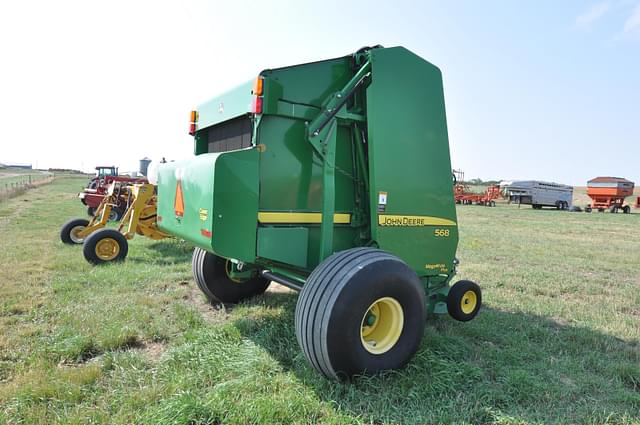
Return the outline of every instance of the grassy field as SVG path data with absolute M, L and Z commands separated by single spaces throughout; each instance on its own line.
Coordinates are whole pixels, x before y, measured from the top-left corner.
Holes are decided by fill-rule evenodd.
M 62 246 L 58 236 L 59 225 L 73 216 L 83 217 L 84 209 L 74 196 L 86 179 L 60 179 L 0 204 L 0 265 L 0 423 L 141 423 L 158 424 L 243 423 L 410 423 L 527 424 L 547 423 L 640 424 L 640 215 L 570 213 L 504 205 L 495 208 L 459 206 L 461 278 L 475 279 L 483 287 L 485 305 L 476 320 L 463 324 L 444 316 L 429 319 L 420 351 L 405 370 L 343 384 L 325 381 L 308 366 L 297 345 L 293 324 L 296 295 L 275 285 L 263 296 L 232 308 L 208 305 L 193 284 L 190 272 L 191 247 L 177 241 L 133 240 L 125 264 L 94 268 L 85 263 L 79 247 Z
M 5 185 L 18 184 L 26 184 L 30 182 L 36 182 L 44 179 L 49 177 L 51 173 L 29 170 L 33 172 L 23 172 L 17 173 L 12 170 L 10 171 L 0 170 L 0 190 L 5 189 Z
M 23 193 L 33 185 L 45 184 L 53 178 L 53 174 L 45 171 L 21 169 L 17 168 L 0 168 L 0 201 Z

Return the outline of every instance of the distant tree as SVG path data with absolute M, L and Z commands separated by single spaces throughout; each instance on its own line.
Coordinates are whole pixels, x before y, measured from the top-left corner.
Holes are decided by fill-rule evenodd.
M 476 185 L 494 185 L 499 184 L 500 180 L 487 180 L 485 181 L 480 178 L 474 178 L 467 181 L 469 184 Z

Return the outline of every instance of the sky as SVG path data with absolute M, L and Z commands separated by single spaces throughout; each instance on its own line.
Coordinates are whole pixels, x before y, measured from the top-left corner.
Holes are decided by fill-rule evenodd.
M 264 69 L 347 55 L 366 45 L 404 46 L 442 69 L 453 167 L 463 169 L 467 178 L 498 179 L 535 179 L 580 185 L 596 175 L 623 176 L 640 183 L 640 0 L 570 1 L 399 1 L 387 2 L 326 0 L 322 2 L 288 1 L 133 1 L 38 1 L 0 2 L 0 162 L 28 162 L 39 168 L 70 168 L 90 170 L 96 165 L 118 164 L 122 170 L 135 170 L 141 157 L 180 159 L 192 155 L 192 138 L 188 136 L 189 112 L 205 100 L 253 78 Z

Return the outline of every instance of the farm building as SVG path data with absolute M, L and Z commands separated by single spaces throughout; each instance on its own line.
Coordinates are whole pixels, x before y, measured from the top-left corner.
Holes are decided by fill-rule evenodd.
M 9 168 L 28 169 L 33 169 L 33 168 L 32 164 L 18 163 L 0 163 L 0 168 Z

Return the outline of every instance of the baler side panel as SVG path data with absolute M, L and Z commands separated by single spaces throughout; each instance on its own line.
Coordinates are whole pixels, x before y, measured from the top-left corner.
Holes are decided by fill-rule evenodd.
M 198 129 L 203 129 L 229 120 L 248 113 L 251 108 L 253 79 L 221 95 L 209 100 L 198 107 Z
M 405 261 L 420 275 L 451 273 L 458 240 L 457 221 L 454 200 L 441 71 L 437 68 L 402 47 L 372 50 L 372 82 L 367 89 L 367 118 L 369 150 L 370 196 L 372 235 L 381 248 L 397 255 Z M 379 225 L 379 218 L 383 218 L 387 225 Z
M 270 99 L 269 103 L 265 105 L 265 113 L 275 113 L 272 109 L 267 108 L 271 101 L 279 100 L 294 104 L 315 106 L 319 109 L 330 94 L 340 89 L 348 82 L 352 75 L 350 56 L 340 58 L 267 70 L 261 71 L 262 76 L 278 84 L 281 90 L 278 94 L 277 99 Z M 265 88 L 266 96 L 269 97 L 269 90 Z
M 303 121 L 273 116 L 264 116 L 261 121 L 258 131 L 258 143 L 265 145 L 266 149 L 261 155 L 260 176 L 261 185 L 260 198 L 260 211 L 286 211 L 319 212 L 322 207 L 322 164 L 320 158 L 314 155 L 313 149 L 305 139 L 305 125 Z M 336 172 L 336 212 L 351 212 L 353 208 L 354 187 L 351 178 L 353 162 L 350 129 L 346 127 L 339 127 L 336 157 L 336 166 L 344 172 Z
M 167 163 L 158 167 L 158 226 L 163 231 L 186 240 L 203 249 L 212 251 L 211 238 L 205 234 L 212 231 L 212 222 L 214 179 L 214 171 L 217 158 L 222 154 L 213 153 L 198 156 L 192 159 Z M 180 184 L 184 211 L 181 216 L 175 212 L 178 181 Z
M 201 248 L 227 258 L 233 258 L 249 263 L 255 262 L 258 194 L 258 168 L 259 154 L 256 148 L 229 152 L 203 154 L 189 160 L 166 163 L 159 167 L 158 176 L 158 213 L 162 218 L 159 222 L 159 229 L 188 241 Z M 180 215 L 176 210 L 176 196 L 179 196 L 178 182 L 181 186 L 183 211 Z
M 322 209 L 322 160 L 314 152 L 308 141 L 304 114 L 298 116 L 297 111 L 314 111 L 314 115 L 320 112 L 320 107 L 330 94 L 342 88 L 354 74 L 348 57 L 264 71 L 260 74 L 265 77 L 265 111 L 260 120 L 256 134 L 256 144 L 264 145 L 265 150 L 260 155 L 260 189 L 259 212 L 279 212 L 285 214 L 308 213 L 319 213 Z M 339 126 L 337 132 L 335 187 L 336 213 L 354 213 L 354 194 L 352 140 L 351 127 Z M 298 260 L 295 265 L 310 271 L 318 264 L 319 222 L 306 224 L 295 224 L 308 229 L 307 254 L 306 267 Z M 353 247 L 357 230 L 348 224 L 336 224 L 334 231 L 334 251 L 343 250 Z M 281 231 L 262 232 L 273 237 L 277 235 L 285 243 L 300 244 L 299 232 Z M 264 258 L 277 259 L 280 252 L 267 253 L 270 244 L 258 242 Z M 286 228 L 294 225 L 293 224 L 265 224 L 261 225 L 276 228 Z M 287 116 L 282 112 L 286 111 L 296 113 Z
M 256 255 L 256 239 L 258 208 L 258 169 L 259 153 L 257 149 L 247 149 L 223 153 L 216 162 L 214 182 L 215 180 L 213 220 L 213 232 L 212 239 L 214 252 L 220 256 L 227 258 L 233 258 L 249 263 L 254 263 Z

